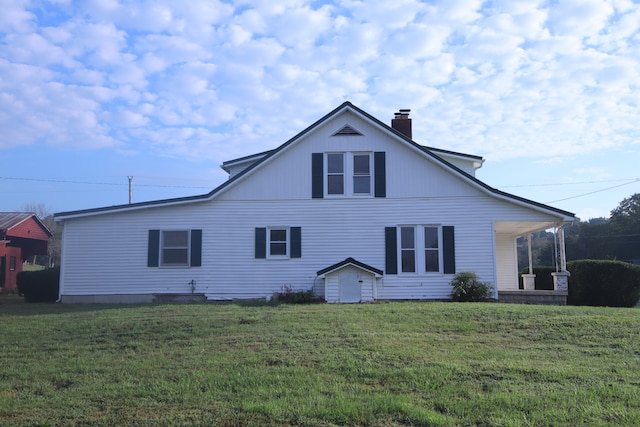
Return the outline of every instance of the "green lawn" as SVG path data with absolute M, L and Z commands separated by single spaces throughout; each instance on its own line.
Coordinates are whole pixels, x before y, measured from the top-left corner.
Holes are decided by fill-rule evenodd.
M 43 426 L 268 425 L 475 426 L 640 425 L 640 309 L 557 307 L 493 304 L 404 302 L 357 305 L 168 304 L 132 306 L 25 304 L 14 296 L 0 298 L 0 426 Z
M 46 268 L 45 267 L 40 265 L 27 263 L 24 263 L 23 266 L 23 271 L 38 271 L 43 270 Z

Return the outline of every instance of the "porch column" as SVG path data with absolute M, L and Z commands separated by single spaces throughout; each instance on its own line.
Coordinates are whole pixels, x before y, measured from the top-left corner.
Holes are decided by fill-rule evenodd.
M 557 230 L 558 236 L 559 253 L 560 257 L 560 271 L 565 273 L 566 269 L 566 251 L 564 233 L 564 229 L 562 225 L 560 225 Z
M 522 274 L 523 280 L 523 284 L 524 290 L 535 290 L 535 279 L 536 275 L 533 272 L 532 247 L 532 234 L 528 233 L 526 236 L 527 241 L 528 255 L 529 270 L 529 274 Z
M 559 291 L 568 292 L 568 279 L 570 275 L 566 268 L 566 251 L 564 233 L 563 225 L 559 224 L 556 228 L 557 244 L 557 250 L 558 258 L 556 263 L 558 272 L 552 273 L 554 285 L 554 290 Z

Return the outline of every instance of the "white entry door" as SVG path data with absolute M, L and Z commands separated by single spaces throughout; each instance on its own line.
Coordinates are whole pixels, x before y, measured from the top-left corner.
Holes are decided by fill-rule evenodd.
M 340 276 L 340 302 L 345 303 L 357 303 L 361 301 L 361 293 L 358 273 L 354 271 L 344 271 Z

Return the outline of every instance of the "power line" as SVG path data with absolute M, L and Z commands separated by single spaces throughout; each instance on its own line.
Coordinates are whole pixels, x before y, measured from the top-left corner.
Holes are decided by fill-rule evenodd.
M 128 186 L 128 183 L 111 183 L 105 182 L 83 181 L 71 180 L 49 179 L 30 178 L 16 177 L 1 177 L 0 175 L 0 179 L 9 180 L 27 181 L 36 182 L 59 183 L 77 184 L 94 185 L 117 186 Z M 137 187 L 151 187 L 174 188 L 189 188 L 210 189 L 211 187 L 196 186 L 176 185 L 145 184 L 138 184 Z
M 626 179 L 622 179 L 600 180 L 591 181 L 571 182 L 556 183 L 536 184 L 529 184 L 515 185 L 499 186 L 499 188 L 511 188 L 534 187 L 559 186 L 574 185 L 589 184 L 611 182 L 623 182 L 623 181 L 628 183 L 638 181 L 640 180 L 640 178 L 628 178 Z
M 618 185 L 598 190 L 586 193 L 579 195 L 547 202 L 546 203 L 548 204 L 577 198 L 602 192 L 628 185 L 636 182 L 640 182 L 640 178 L 637 178 L 632 181 L 628 182 Z

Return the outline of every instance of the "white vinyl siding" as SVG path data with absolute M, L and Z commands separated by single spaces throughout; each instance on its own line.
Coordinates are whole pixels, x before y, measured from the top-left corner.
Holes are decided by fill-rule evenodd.
M 501 234 L 496 234 L 496 257 L 501 261 L 497 265 L 497 285 L 499 290 L 517 290 L 519 287 L 519 274 L 517 264 L 517 251 L 516 238 L 513 236 Z

